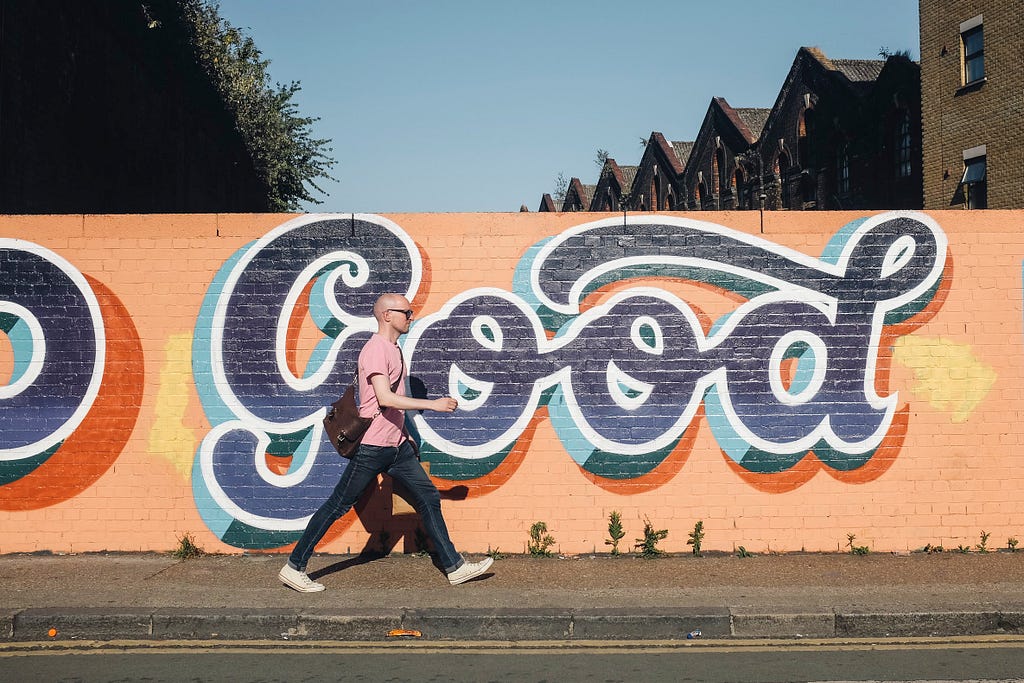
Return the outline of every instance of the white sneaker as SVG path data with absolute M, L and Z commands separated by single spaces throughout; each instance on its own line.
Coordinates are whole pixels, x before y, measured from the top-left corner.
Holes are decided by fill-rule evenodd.
M 479 576 L 485 572 L 493 563 L 493 558 L 487 557 L 485 559 L 474 563 L 466 562 L 459 568 L 448 574 L 448 577 L 451 585 L 457 585 L 466 582 Z
M 322 584 L 314 581 L 308 577 L 306 573 L 295 569 L 287 564 L 279 571 L 279 579 L 287 586 L 299 592 L 307 593 L 324 591 L 326 587 Z

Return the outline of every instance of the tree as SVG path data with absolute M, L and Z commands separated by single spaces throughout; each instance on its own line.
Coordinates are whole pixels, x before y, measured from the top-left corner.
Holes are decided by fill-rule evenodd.
M 605 163 L 609 157 L 609 152 L 604 149 L 598 148 L 596 151 L 595 163 L 599 169 L 603 169 Z
M 323 203 L 311 195 L 311 189 L 323 195 L 318 179 L 336 180 L 328 173 L 337 163 L 331 156 L 330 139 L 317 139 L 311 135 L 311 125 L 320 119 L 300 116 L 293 97 L 301 88 L 299 81 L 271 86 L 268 72 L 269 60 L 265 60 L 252 39 L 220 17 L 218 4 L 206 0 L 180 0 L 185 20 L 192 32 L 192 40 L 198 61 L 216 87 L 229 111 L 234 115 L 237 128 L 267 189 L 269 205 L 276 211 L 298 211 L 302 202 Z
M 568 189 L 569 181 L 561 171 L 556 178 L 554 190 L 552 194 L 552 198 L 558 201 L 564 200 Z

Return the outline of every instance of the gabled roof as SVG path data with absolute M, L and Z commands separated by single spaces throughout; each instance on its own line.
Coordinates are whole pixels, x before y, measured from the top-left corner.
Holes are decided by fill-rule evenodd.
M 885 64 L 885 60 L 832 60 L 835 70 L 850 82 L 851 87 L 863 93 L 870 89 L 880 74 Z
M 638 166 L 619 166 L 614 158 L 608 157 L 603 166 L 597 187 L 601 187 L 608 180 L 614 180 L 622 195 L 628 193 L 636 176 Z
M 591 185 L 585 185 L 576 177 L 572 177 L 569 182 L 565 198 L 561 206 L 561 210 L 571 210 L 571 207 L 577 204 L 582 207 L 582 210 L 588 210 L 591 204 L 595 186 Z
M 870 82 L 876 80 L 885 63 L 885 60 L 856 60 L 839 59 L 830 61 L 838 72 L 842 73 L 848 80 L 856 82 Z
M 557 212 L 561 211 L 562 203 L 563 202 L 554 200 L 552 196 L 548 193 L 544 193 L 538 211 L 541 212 Z
M 620 166 L 619 168 L 621 175 L 621 185 L 623 193 L 628 193 L 632 186 L 636 176 L 638 168 L 635 164 L 631 166 Z
M 734 110 L 749 132 L 751 143 L 759 139 L 761 133 L 771 111 L 769 108 L 736 108 Z
M 657 154 L 663 159 L 662 164 L 668 173 L 675 176 L 680 175 L 683 171 L 693 144 L 692 142 L 668 142 L 663 134 L 653 130 L 646 143 L 645 150 L 636 172 L 638 176 L 649 163 L 657 163 L 657 156 L 651 157 Z
M 673 152 L 680 163 L 680 173 L 684 170 L 687 163 L 694 144 L 694 141 L 671 141 L 670 143 Z
M 712 133 L 721 136 L 723 142 L 739 153 L 756 142 L 770 110 L 766 109 L 734 108 L 722 97 L 713 97 L 697 135 L 694 145 L 704 145 Z
M 817 69 L 819 74 L 844 88 L 854 96 L 861 97 L 870 90 L 885 64 L 885 60 L 831 60 L 819 48 L 805 46 L 799 48 L 770 113 L 767 118 L 762 129 L 771 125 L 773 120 L 786 101 L 804 70 L 808 68 Z
M 594 211 L 602 209 L 604 197 L 609 194 L 616 196 L 616 202 L 628 195 L 637 172 L 637 166 L 619 166 L 614 158 L 608 157 L 605 161 L 601 171 L 598 183 L 594 191 L 590 206 L 590 210 Z M 613 191 L 611 185 L 615 185 L 615 189 Z

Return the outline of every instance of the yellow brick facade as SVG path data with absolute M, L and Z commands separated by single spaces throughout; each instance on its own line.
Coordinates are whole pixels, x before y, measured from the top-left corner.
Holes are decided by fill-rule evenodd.
M 984 146 L 987 159 L 987 196 L 989 209 L 1024 209 L 1024 37 L 1024 8 L 1019 0 L 920 0 L 920 54 L 922 93 L 924 204 L 926 210 L 941 210 L 964 207 L 962 193 L 957 192 L 964 170 L 964 152 Z M 981 16 L 984 39 L 984 83 L 965 85 L 963 77 L 963 55 L 960 25 Z

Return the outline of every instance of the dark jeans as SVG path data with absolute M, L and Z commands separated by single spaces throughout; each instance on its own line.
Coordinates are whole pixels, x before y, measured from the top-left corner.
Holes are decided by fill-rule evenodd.
M 304 571 L 317 543 L 322 539 L 331 525 L 351 509 L 366 488 L 380 473 L 386 473 L 404 485 L 413 497 L 413 505 L 420 517 L 426 533 L 433 543 L 441 566 L 447 574 L 462 566 L 464 561 L 451 542 L 442 513 L 439 492 L 418 461 L 413 446 L 405 440 L 399 447 L 360 445 L 356 455 L 351 459 L 333 493 L 313 515 L 289 557 L 288 564 L 297 570 Z

